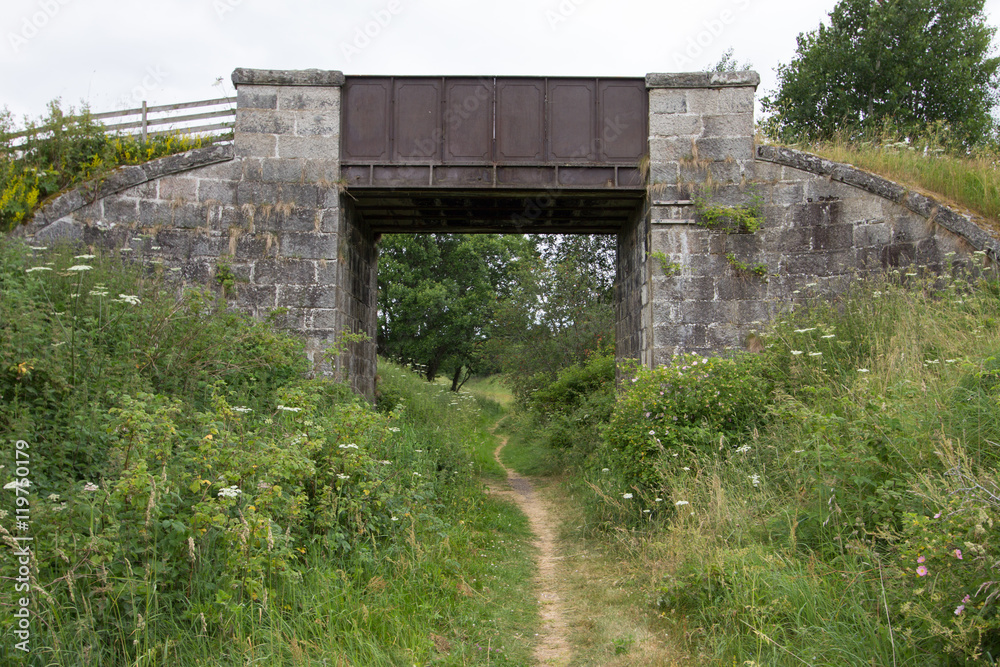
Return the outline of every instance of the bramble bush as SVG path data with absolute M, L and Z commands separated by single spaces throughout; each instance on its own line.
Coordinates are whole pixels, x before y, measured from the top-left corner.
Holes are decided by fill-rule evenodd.
M 977 467 L 961 449 L 949 440 L 943 440 L 939 452 L 946 470 L 942 473 L 922 474 L 914 489 L 933 509 L 934 514 L 910 513 L 895 537 L 893 573 L 897 586 L 893 588 L 906 635 L 923 641 L 931 651 L 948 654 L 958 661 L 993 661 L 1000 657 L 1000 617 L 996 600 L 1000 592 L 1000 484 L 995 469 Z

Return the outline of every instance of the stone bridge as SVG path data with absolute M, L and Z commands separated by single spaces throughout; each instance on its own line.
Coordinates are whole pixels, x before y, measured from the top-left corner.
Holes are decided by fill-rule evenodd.
M 785 148 L 755 144 L 753 109 L 758 77 L 754 72 L 651 74 L 644 79 L 508 77 L 347 77 L 336 71 L 235 70 L 238 100 L 234 141 L 127 168 L 56 198 L 18 232 L 41 243 L 62 239 L 114 247 L 144 261 L 165 263 L 189 283 L 212 284 L 223 269 L 236 280 L 229 303 L 260 318 L 279 309 L 282 326 L 303 333 L 316 368 L 345 377 L 365 396 L 374 394 L 378 239 L 382 233 L 408 232 L 599 233 L 617 235 L 616 348 L 618 356 L 658 365 L 680 350 L 707 353 L 742 347 L 749 330 L 808 295 L 837 295 L 857 276 L 915 264 L 941 271 L 949 254 L 985 251 L 995 260 L 999 243 L 970 219 L 918 193 L 856 169 Z M 731 207 L 757 201 L 764 224 L 756 233 L 730 233 L 698 224 L 697 200 Z M 337 358 L 324 361 L 322 352 L 347 332 L 367 333 L 369 341 L 349 343 Z

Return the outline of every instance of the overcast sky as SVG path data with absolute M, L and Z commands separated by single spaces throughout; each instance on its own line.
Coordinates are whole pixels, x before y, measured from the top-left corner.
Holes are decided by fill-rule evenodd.
M 836 0 L 425 0 L 163 0 L 152 2 L 100 0 L 5 0 L 0 23 L 0 105 L 16 115 L 41 116 L 48 101 L 56 98 L 78 107 L 84 101 L 95 112 L 125 109 L 147 100 L 151 106 L 233 95 L 230 73 L 237 67 L 280 69 L 330 69 L 352 74 L 642 76 L 650 72 L 694 71 L 710 67 L 731 46 L 738 61 L 749 61 L 762 77 L 759 95 L 775 88 L 775 68 L 793 57 L 797 34 L 817 28 L 836 4 Z M 986 0 L 986 11 L 992 25 L 1000 25 L 1000 0 Z

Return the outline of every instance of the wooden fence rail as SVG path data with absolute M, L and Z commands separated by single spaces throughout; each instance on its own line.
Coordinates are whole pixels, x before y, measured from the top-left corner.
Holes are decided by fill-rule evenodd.
M 154 136 L 174 133 L 185 134 L 220 133 L 233 131 L 235 117 L 235 98 L 224 97 L 214 99 L 149 107 L 144 100 L 141 107 L 119 111 L 88 114 L 89 119 L 100 121 L 138 116 L 139 120 L 129 120 L 104 124 L 106 131 L 113 133 L 139 134 L 144 142 L 149 136 Z M 48 125 L 7 135 L 9 139 L 17 139 L 34 133 L 52 131 L 55 127 Z M 199 109 L 229 104 L 227 109 L 179 115 L 169 115 L 169 112 L 190 109 Z M 228 118 L 228 120 L 193 126 L 182 125 L 194 121 Z M 173 125 L 172 129 L 150 130 L 151 126 Z M 66 117 L 64 124 L 75 123 L 80 117 Z

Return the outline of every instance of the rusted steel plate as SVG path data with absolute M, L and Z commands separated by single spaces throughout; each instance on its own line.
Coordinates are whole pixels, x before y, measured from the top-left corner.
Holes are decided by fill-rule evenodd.
M 549 139 L 548 161 L 561 162 L 596 162 L 598 149 L 596 131 L 597 121 L 597 80 L 577 79 L 548 79 L 548 112 L 547 127 Z
M 644 79 L 487 77 L 348 77 L 344 89 L 341 163 L 349 185 L 356 187 L 464 187 L 515 188 L 519 186 L 585 188 L 642 188 L 644 177 L 636 167 L 646 151 L 648 99 Z M 412 172 L 403 165 L 422 165 L 430 168 Z
M 343 112 L 342 129 L 344 161 L 358 160 L 371 161 L 379 160 L 388 161 L 390 156 L 389 147 L 389 127 L 391 91 L 391 78 L 353 77 L 346 81 L 343 90 Z
M 496 168 L 496 182 L 498 186 L 511 185 L 521 185 L 550 186 L 556 185 L 555 172 L 555 167 L 543 166 L 539 167 L 533 166 L 501 166 Z
M 560 167 L 558 171 L 558 184 L 565 186 L 587 186 L 611 188 L 616 186 L 615 167 Z
M 374 166 L 372 180 L 372 186 L 391 187 L 420 186 L 427 186 L 431 185 L 430 174 L 431 167 L 427 166 L 409 165 L 405 166 Z
M 480 186 L 488 186 L 493 184 L 493 172 L 490 167 L 468 166 L 455 166 L 453 167 L 435 167 L 433 175 L 433 185 L 441 187 L 453 187 L 473 185 Z
M 630 162 L 634 165 L 647 149 L 648 97 L 644 82 L 629 80 L 605 80 L 598 83 L 600 124 L 599 133 L 601 151 L 596 159 L 601 162 Z
M 445 105 L 443 117 L 444 153 L 444 161 L 451 164 L 465 162 L 488 163 L 493 162 L 494 90 L 494 81 L 491 77 L 476 79 L 448 78 L 444 84 Z
M 442 133 L 441 126 L 442 79 L 399 78 L 394 81 L 393 136 L 393 160 L 397 162 L 440 162 Z
M 545 111 L 546 81 L 542 79 L 530 79 L 498 78 L 496 82 L 496 158 L 499 163 L 515 163 L 519 162 L 542 163 L 546 161 L 545 138 Z

